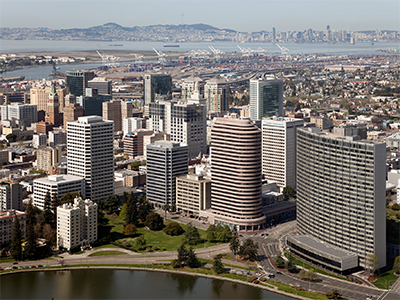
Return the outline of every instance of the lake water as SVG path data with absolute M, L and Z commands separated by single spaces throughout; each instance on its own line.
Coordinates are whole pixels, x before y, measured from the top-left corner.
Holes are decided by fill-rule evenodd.
M 61 299 L 216 299 L 248 299 L 273 300 L 294 299 L 251 286 L 225 281 L 178 274 L 157 272 L 101 269 L 95 270 L 89 269 L 87 270 L 55 271 L 47 272 L 28 272 L 2 276 L 0 278 L 1 289 L 0 290 L 0 299 L 51 299 L 52 297 L 56 300 Z

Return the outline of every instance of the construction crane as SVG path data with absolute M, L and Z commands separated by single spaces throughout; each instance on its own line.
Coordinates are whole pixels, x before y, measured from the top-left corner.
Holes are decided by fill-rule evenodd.
M 157 55 L 158 56 L 158 60 L 160 63 L 164 63 L 166 62 L 166 58 L 168 56 L 164 53 L 160 51 L 157 51 L 154 47 L 153 49 Z
M 121 59 L 120 57 L 111 56 L 107 56 L 103 54 L 102 54 L 98 51 L 96 51 L 99 56 L 101 57 L 102 61 L 102 65 L 105 66 L 111 67 L 114 66 L 118 66 L 119 64 L 120 63 L 115 62 Z
M 282 54 L 286 54 L 289 52 L 287 51 L 291 51 L 289 49 L 283 46 L 280 46 L 280 45 L 276 43 L 276 44 L 278 47 L 282 52 Z

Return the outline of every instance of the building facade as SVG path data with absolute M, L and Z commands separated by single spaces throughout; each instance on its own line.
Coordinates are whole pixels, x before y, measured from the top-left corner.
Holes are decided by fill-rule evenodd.
M 379 268 L 386 266 L 386 217 L 385 182 L 386 172 L 385 163 L 386 147 L 384 143 L 374 143 L 357 137 L 339 136 L 322 132 L 317 128 L 297 129 L 297 224 L 299 234 L 312 236 L 322 241 L 358 255 L 359 265 L 365 267 L 365 261 L 368 256 L 374 254 L 379 258 Z
M 283 116 L 283 79 L 278 79 L 274 77 L 267 77 L 264 79 L 258 79 L 250 80 L 250 118 L 253 120 L 262 120 L 263 118 Z
M 103 121 L 101 117 L 95 116 L 88 116 L 86 117 L 81 117 L 76 121 L 67 122 L 67 143 L 68 155 L 67 154 L 68 165 L 67 174 L 72 175 L 84 177 L 86 183 L 85 192 L 85 197 L 94 200 L 104 200 L 109 196 L 114 194 L 114 185 L 113 187 L 114 171 L 113 142 L 113 121 Z
M 51 87 L 34 87 L 30 89 L 30 101 L 31 105 L 37 105 L 37 111 L 44 111 L 46 114 L 48 111 L 48 104 L 49 96 L 51 91 Z M 64 105 L 64 98 L 67 94 L 67 89 L 65 88 L 56 88 L 56 91 L 59 97 L 60 101 L 60 111 L 63 111 Z
M 161 208 L 163 205 L 167 204 L 171 207 L 176 207 L 176 177 L 183 175 L 188 173 L 188 146 L 178 143 L 167 141 L 157 141 L 153 144 L 147 145 L 147 195 L 147 199 L 156 206 Z
M 94 71 L 67 71 L 66 75 L 67 77 L 66 81 L 66 85 L 70 94 L 72 94 L 77 97 L 80 96 L 85 96 L 85 90 L 89 87 L 88 85 L 88 81 L 92 80 L 95 76 L 95 75 Z
M 229 110 L 229 104 L 228 95 L 229 89 L 224 80 L 217 78 L 213 78 L 206 82 L 204 86 L 204 98 L 206 99 L 207 113 L 215 113 L 220 116 Z
M 183 175 L 176 178 L 176 207 L 177 211 L 178 211 L 190 214 L 199 215 L 200 211 L 211 208 L 211 180 L 205 179 L 201 175 L 187 174 L 188 175 Z
M 218 118 L 214 121 L 211 131 L 211 207 L 215 220 L 216 224 L 234 226 L 241 231 L 251 231 L 265 228 L 265 218 L 262 213 L 262 183 L 261 152 L 261 131 L 249 120 Z
M 70 104 L 64 108 L 63 119 L 63 128 L 65 129 L 67 128 L 67 124 L 69 121 L 73 121 L 78 120 L 78 118 L 83 116 L 84 115 L 83 111 L 83 107 L 82 107 L 77 103 L 72 103 Z
M 0 212 L 0 247 L 6 246 L 11 244 L 12 238 L 12 234 L 14 226 L 15 216 L 17 217 L 20 225 L 22 236 L 24 239 L 26 236 L 26 213 L 21 211 L 14 210 L 10 210 L 8 211 Z
M 22 202 L 23 198 L 22 193 L 22 187 L 18 182 L 4 181 L 0 181 L 0 211 L 4 211 L 3 212 L 11 210 L 22 210 L 23 208 Z
M 155 94 L 164 95 L 171 95 L 172 91 L 172 79 L 171 75 L 163 74 L 145 74 L 144 79 L 144 97 L 145 105 L 150 104 L 148 103 L 154 102 L 155 98 Z
M 31 104 L 12 103 L 8 105 L 2 105 L 1 108 L 1 120 L 12 120 L 12 119 L 25 121 L 24 122 L 25 126 L 29 127 L 33 123 L 37 123 L 38 119 L 37 105 Z
M 271 181 L 275 181 L 279 187 L 283 188 L 289 186 L 296 189 L 296 136 L 297 128 L 303 127 L 304 122 L 302 119 L 280 118 L 268 118 L 262 120 L 262 168 L 264 179 Z

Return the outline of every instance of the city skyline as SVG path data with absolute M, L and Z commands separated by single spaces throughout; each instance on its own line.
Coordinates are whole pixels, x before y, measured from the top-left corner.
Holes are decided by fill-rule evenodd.
M 221 0 L 216 2 L 212 2 L 208 0 L 196 1 L 172 0 L 165 1 L 155 0 L 143 2 L 122 0 L 114 1 L 112 5 L 104 1 L 72 1 L 58 0 L 54 1 L 42 0 L 1 0 L 1 27 L 26 27 L 30 28 L 45 27 L 55 29 L 82 28 L 97 26 L 104 23 L 113 22 L 125 27 L 144 26 L 161 24 L 166 25 L 192 24 L 203 23 L 222 29 L 230 29 L 243 32 L 272 31 L 273 26 L 278 31 L 285 31 L 304 30 L 311 28 L 318 30 L 325 30 L 327 25 L 336 30 L 360 31 L 365 30 L 400 30 L 400 6 L 398 1 L 391 0 L 351 1 L 320 1 L 310 0 L 296 1 L 292 0 L 278 1 L 240 1 L 236 0 L 230 1 Z M 68 17 L 60 18 L 59 12 Z M 80 9 L 76 9 L 78 4 Z

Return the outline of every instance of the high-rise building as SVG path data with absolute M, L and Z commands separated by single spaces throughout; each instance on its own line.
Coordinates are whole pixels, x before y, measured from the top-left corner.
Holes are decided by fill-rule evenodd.
M 265 218 L 262 213 L 262 184 L 261 153 L 261 131 L 249 120 L 217 118 L 214 123 L 211 130 L 211 207 L 215 220 L 215 224 L 234 226 L 241 231 L 251 231 L 264 228 L 265 224 Z
M 97 89 L 99 94 L 102 95 L 111 95 L 112 93 L 112 84 L 111 80 L 107 80 L 106 78 L 102 77 L 96 77 L 91 80 L 88 81 L 88 88 L 93 88 Z
M 197 84 L 199 94 L 200 94 L 202 98 L 204 95 L 204 83 L 202 79 L 198 77 L 194 77 L 193 75 L 184 80 L 182 84 L 181 89 L 181 98 L 184 100 L 188 99 L 192 97 L 195 91 Z
M 1 108 L 1 120 L 20 120 L 24 121 L 25 126 L 29 127 L 33 123 L 37 123 L 38 119 L 37 105 L 30 104 L 12 103 L 9 105 L 2 105 Z
M 283 116 L 283 80 L 272 77 L 267 77 L 263 79 L 250 79 L 250 118 L 253 120 L 261 120 L 264 118 L 278 116 Z
M 67 158 L 67 174 L 84 177 L 86 182 L 85 193 L 85 197 L 94 200 L 104 200 L 109 196 L 114 194 L 114 187 L 113 183 L 114 179 L 113 139 L 113 121 L 103 121 L 102 117 L 94 116 L 89 116 L 85 117 L 79 117 L 77 121 L 68 122 L 67 127 L 67 149 L 68 153 Z
M 275 44 L 276 40 L 276 30 L 274 26 L 272 29 L 272 42 L 274 42 Z
M 59 102 L 59 98 L 54 85 L 53 85 L 51 89 L 51 91 L 49 95 L 48 106 L 47 114 L 45 120 L 47 122 L 54 125 L 54 127 L 57 127 L 61 125 L 60 119 L 59 106 L 60 106 Z
M 88 199 L 84 200 L 81 198 L 75 198 L 73 204 L 70 203 L 57 207 L 57 246 L 70 250 L 72 247 L 89 245 L 97 240 L 97 204 Z
M 275 181 L 279 187 L 283 188 L 289 186 L 296 189 L 296 134 L 297 128 L 303 127 L 304 122 L 302 119 L 280 118 L 267 118 L 262 120 L 262 171 L 265 179 L 269 181 Z
M 330 245 L 335 246 L 358 257 L 358 265 L 365 267 L 365 262 L 371 254 L 377 255 L 379 262 L 379 268 L 386 267 L 386 213 L 385 186 L 386 170 L 385 164 L 386 148 L 385 143 L 376 143 L 365 140 L 361 140 L 359 136 L 343 136 L 322 132 L 317 128 L 297 129 L 297 225 L 299 234 L 310 236 Z M 353 266 L 346 266 L 335 264 L 331 257 L 309 244 L 301 245 L 296 241 L 290 241 L 292 249 L 301 255 L 306 256 L 327 267 L 341 271 Z
M 102 110 L 102 106 L 103 102 L 111 101 L 112 97 L 111 95 L 99 95 L 97 89 L 87 88 L 86 91 L 86 95 L 77 97 L 76 101 L 83 109 L 84 116 L 89 116 L 94 115 L 99 116 L 101 117 L 103 115 Z
M 17 210 L 22 210 L 22 202 L 23 198 L 22 193 L 22 186 L 17 182 L 13 182 L 4 180 L 0 182 L 0 211 Z
M 37 149 L 37 169 L 42 170 L 43 170 L 48 173 L 49 172 L 51 167 L 61 163 L 61 147 L 59 146 L 52 148 L 54 147 L 46 147 L 42 146 Z
M 46 114 L 48 111 L 48 106 L 49 96 L 52 88 L 50 87 L 34 87 L 30 89 L 30 103 L 33 105 L 37 105 L 37 111 L 41 111 L 42 109 Z M 63 111 L 64 105 L 64 98 L 67 94 L 67 89 L 65 88 L 56 88 L 56 91 L 58 96 L 60 100 L 60 108 L 59 106 L 60 111 Z
M 183 175 L 188 173 L 188 146 L 178 143 L 167 141 L 157 141 L 153 144 L 147 145 L 147 185 L 147 199 L 156 206 L 161 208 L 163 205 L 167 204 L 171 207 L 176 207 L 176 177 Z
M 51 175 L 43 178 L 38 178 L 33 180 L 33 205 L 43 210 L 44 208 L 44 203 L 47 192 L 49 192 L 52 200 L 54 195 L 56 192 L 59 199 L 67 193 L 78 193 L 85 194 L 85 181 L 83 177 L 70 175 Z
M 63 127 L 65 129 L 67 128 L 67 124 L 69 121 L 73 121 L 78 120 L 78 118 L 83 116 L 83 108 L 77 103 L 70 103 L 69 105 L 64 108 L 63 119 L 64 124 Z
M 53 147 L 56 146 L 61 145 L 65 145 L 66 143 L 66 130 L 56 130 L 58 131 L 53 131 L 49 132 L 49 137 L 48 142 L 49 140 L 49 146 Z
M 113 121 L 114 123 L 114 130 L 115 132 L 120 131 L 122 130 L 121 107 L 121 100 L 110 100 L 112 101 L 104 102 L 102 104 L 102 112 L 103 120 Z
M 171 75 L 163 74 L 145 74 L 144 79 L 144 97 L 145 103 L 146 105 L 152 102 L 154 102 L 155 98 L 155 94 L 164 95 L 171 95 L 172 91 L 172 79 Z
M 149 136 L 153 134 L 153 130 L 139 129 L 133 132 L 128 134 L 124 136 L 123 141 L 124 153 L 128 155 L 130 157 L 128 158 L 133 158 L 137 156 L 142 156 L 144 147 L 143 146 L 143 139 L 145 136 Z
M 137 129 L 142 129 L 143 127 L 143 119 L 130 117 L 132 118 L 124 118 L 123 121 L 123 132 L 124 136 L 135 131 Z
M 159 101 L 154 103 L 149 103 L 149 128 L 155 132 L 160 132 L 162 131 L 170 134 L 171 141 L 186 144 L 189 148 L 189 159 L 198 156 L 200 152 L 205 153 L 207 149 L 206 133 L 206 108 L 204 105 L 184 103 L 173 101 Z
M 160 141 L 164 140 L 166 141 L 170 141 L 170 134 L 168 134 L 164 132 L 155 132 L 151 135 L 147 135 L 143 136 L 143 156 L 146 157 L 147 155 L 147 145 L 155 143 L 156 141 Z
M 47 144 L 47 134 L 43 133 L 39 133 L 41 134 L 34 134 L 32 140 L 32 144 L 34 148 L 37 148 L 41 146 L 46 146 Z
M 204 90 L 204 98 L 206 99 L 207 113 L 215 113 L 219 115 L 223 115 L 227 111 L 229 110 L 229 104 L 228 95 L 229 89 L 224 80 L 219 78 L 212 78 L 205 83 Z
M 67 71 L 66 76 L 67 76 L 66 83 L 69 93 L 70 93 L 77 97 L 80 96 L 85 96 L 86 94 L 86 88 L 88 88 L 88 81 L 92 80 L 95 76 L 95 75 L 94 71 Z

